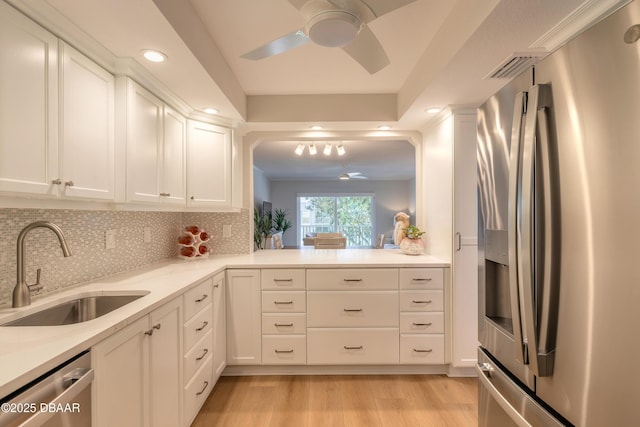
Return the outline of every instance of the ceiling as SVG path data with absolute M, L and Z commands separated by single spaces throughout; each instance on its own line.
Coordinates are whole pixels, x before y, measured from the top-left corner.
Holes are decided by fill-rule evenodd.
M 254 150 L 254 166 L 261 170 L 265 176 L 272 180 L 337 180 L 341 174 L 358 172 L 370 180 L 409 180 L 415 177 L 415 151 L 413 145 L 404 140 L 367 141 L 358 140 L 325 141 L 269 141 L 257 146 Z M 299 156 L 293 151 L 300 142 L 305 148 L 303 153 Z M 339 143 L 343 145 L 346 154 L 339 156 L 336 151 L 336 147 Z M 331 155 L 324 155 L 322 151 L 327 143 L 332 145 Z M 317 151 L 317 155 L 311 155 L 308 148 L 311 143 L 315 144 Z
M 567 38 L 627 0 L 418 0 L 373 20 L 368 25 L 383 46 L 391 64 L 375 74 L 370 74 L 339 48 L 326 48 L 310 43 L 279 55 L 257 61 L 242 59 L 241 55 L 274 39 L 305 26 L 300 12 L 287 0 L 7 0 L 48 27 L 64 39 L 74 40 L 79 49 L 86 51 L 99 62 L 117 72 L 123 62 L 144 68 L 148 81 L 170 93 L 194 111 L 212 106 L 241 133 L 260 131 L 307 131 L 310 125 L 319 124 L 333 131 L 374 131 L 379 125 L 389 125 L 394 131 L 422 130 L 434 114 L 425 112 L 429 107 L 477 106 L 506 83 L 506 79 L 484 78 L 512 54 L 526 52 L 544 55 L 563 41 L 550 43 L 547 35 L 559 27 L 566 28 L 559 38 Z M 142 60 L 141 50 L 151 48 L 164 52 L 169 59 L 160 65 Z M 308 168 L 322 161 L 298 162 Z M 386 169 L 382 160 L 373 170 Z M 349 166 L 364 168 L 352 159 Z M 279 169 L 292 168 L 291 162 Z

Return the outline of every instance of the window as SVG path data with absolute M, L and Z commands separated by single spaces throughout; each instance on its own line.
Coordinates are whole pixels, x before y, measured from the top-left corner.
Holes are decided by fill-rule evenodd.
M 297 198 L 300 245 L 304 237 L 312 236 L 319 232 L 341 232 L 347 239 L 347 247 L 358 248 L 369 248 L 373 246 L 374 202 L 374 195 L 304 195 Z

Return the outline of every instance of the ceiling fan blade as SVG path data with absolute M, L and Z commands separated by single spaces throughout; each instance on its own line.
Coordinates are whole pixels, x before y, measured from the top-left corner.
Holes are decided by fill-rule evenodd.
M 242 55 L 240 56 L 243 58 L 253 60 L 258 60 L 279 54 L 305 44 L 310 41 L 306 34 L 304 34 L 303 30 L 298 30 L 274 40 L 264 45 Z
M 358 35 L 353 41 L 341 48 L 371 74 L 375 73 L 387 66 L 390 62 L 381 44 L 368 26 L 364 26 Z
M 413 2 L 417 0 L 360 0 L 366 6 L 378 17 L 393 11 Z M 335 0 L 336 4 L 342 0 Z

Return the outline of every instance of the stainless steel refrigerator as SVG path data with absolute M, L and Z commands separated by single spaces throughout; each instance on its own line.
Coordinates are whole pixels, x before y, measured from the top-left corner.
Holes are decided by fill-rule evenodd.
M 640 426 L 640 362 L 640 311 L 640 41 L 640 0 L 636 0 L 586 31 L 518 77 L 478 109 L 479 273 L 479 423 L 481 427 L 536 426 L 625 427 Z

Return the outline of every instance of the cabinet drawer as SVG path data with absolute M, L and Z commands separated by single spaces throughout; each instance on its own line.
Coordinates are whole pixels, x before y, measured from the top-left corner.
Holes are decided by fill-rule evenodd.
M 290 365 L 299 364 L 306 364 L 306 335 L 289 335 L 285 336 L 271 335 L 267 335 L 262 337 L 262 363 L 267 365 L 280 364 Z
M 184 368 L 184 384 L 188 383 L 199 368 L 205 364 L 208 358 L 212 357 L 213 351 L 213 334 L 211 330 L 209 330 L 204 337 L 195 344 L 184 356 L 183 364 Z
M 262 316 L 262 334 L 306 334 L 306 313 L 264 313 Z
M 429 334 L 420 335 L 416 334 L 411 334 L 407 335 L 403 334 L 400 337 L 400 364 L 445 364 L 444 351 L 444 335 L 440 334 L 431 335 Z
M 414 291 L 404 290 L 400 292 L 400 311 L 443 311 L 444 301 L 443 291 L 439 290 L 430 290 L 420 291 L 418 290 Z
M 186 322 L 188 320 L 208 304 L 211 304 L 213 292 L 212 284 L 212 280 L 208 279 L 188 291 L 184 295 L 184 318 Z
M 397 364 L 399 352 L 398 328 L 350 328 L 346 329 L 324 328 L 317 329 L 308 329 L 307 336 L 307 364 L 312 365 L 390 364 Z
M 262 291 L 262 312 L 306 312 L 306 291 Z
M 401 289 L 443 289 L 444 285 L 444 270 L 441 268 L 404 268 L 399 270 L 399 285 Z
M 309 327 L 397 327 L 399 322 L 398 315 L 398 291 L 372 291 L 368 292 L 352 291 L 319 291 L 317 292 L 308 292 L 307 321 Z
M 209 357 L 201 368 L 196 373 L 192 379 L 184 388 L 184 405 L 185 425 L 189 425 L 201 407 L 212 390 L 214 385 L 212 381 L 213 367 L 212 357 Z
M 263 269 L 261 272 L 261 288 L 264 290 L 305 290 L 305 273 L 304 269 Z
M 307 290 L 373 290 L 398 289 L 398 269 L 307 269 Z
M 212 328 L 212 306 L 210 303 L 206 308 L 201 311 L 184 324 L 184 332 L 183 343 L 185 351 L 189 351 L 194 344 Z
M 440 334 L 444 333 L 444 312 L 407 312 L 405 313 L 400 313 L 400 333 L 419 333 L 423 334 L 440 333 Z

